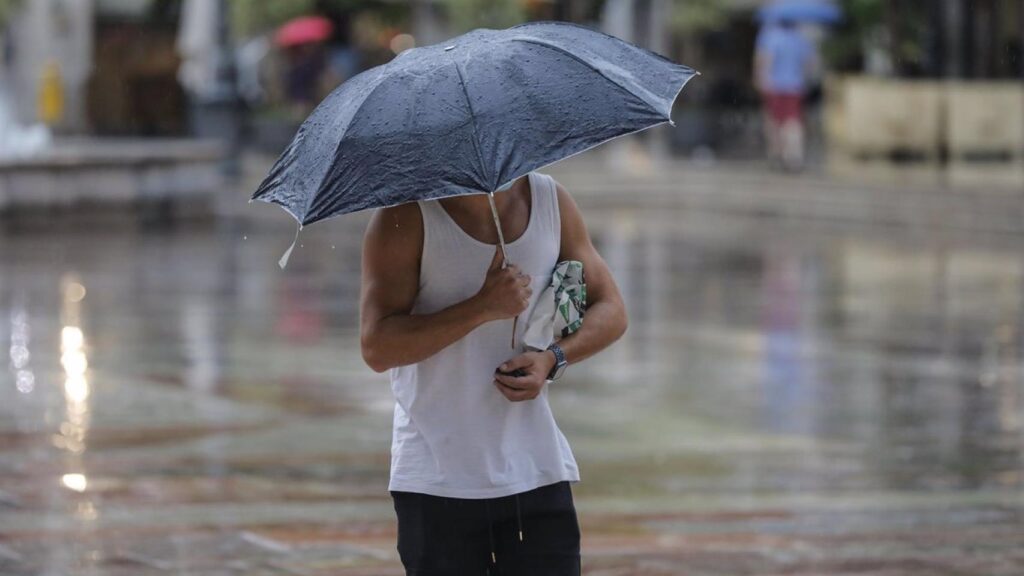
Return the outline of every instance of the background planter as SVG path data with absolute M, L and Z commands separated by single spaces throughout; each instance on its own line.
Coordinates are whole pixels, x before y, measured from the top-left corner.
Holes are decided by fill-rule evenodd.
M 825 126 L 830 150 L 830 168 L 840 173 L 854 175 L 865 170 L 888 175 L 884 178 L 903 180 L 916 174 L 960 187 L 1024 187 L 1024 86 L 1018 82 L 976 81 L 926 81 L 870 78 L 859 76 L 833 76 L 826 80 Z

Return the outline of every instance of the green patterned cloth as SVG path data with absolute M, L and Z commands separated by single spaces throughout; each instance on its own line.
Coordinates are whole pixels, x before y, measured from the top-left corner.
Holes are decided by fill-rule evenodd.
M 570 260 L 559 262 L 554 269 L 550 284 L 540 296 L 530 315 L 523 337 L 524 344 L 529 348 L 537 350 L 544 350 L 552 343 L 578 330 L 582 324 L 586 305 L 586 288 L 583 264 L 578 261 Z

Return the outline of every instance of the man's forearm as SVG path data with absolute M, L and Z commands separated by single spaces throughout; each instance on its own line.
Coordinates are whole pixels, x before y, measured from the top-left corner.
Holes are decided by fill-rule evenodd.
M 627 318 L 623 307 L 620 302 L 604 301 L 599 301 L 594 303 L 587 308 L 584 320 L 579 330 L 558 342 L 568 361 L 574 363 L 581 361 L 601 351 L 620 338 L 627 328 Z
M 379 372 L 395 367 L 416 363 L 430 357 L 463 337 L 480 325 L 490 320 L 483 302 L 476 296 L 435 313 L 427 314 L 396 314 L 377 321 L 374 329 L 364 335 L 362 345 L 364 359 L 371 368 Z

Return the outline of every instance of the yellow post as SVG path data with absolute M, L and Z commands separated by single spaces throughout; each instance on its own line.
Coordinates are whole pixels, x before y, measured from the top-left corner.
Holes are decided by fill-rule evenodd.
M 64 91 L 59 64 L 51 60 L 45 66 L 40 81 L 40 88 L 38 94 L 37 110 L 40 121 L 49 126 L 57 124 L 63 116 L 64 110 Z

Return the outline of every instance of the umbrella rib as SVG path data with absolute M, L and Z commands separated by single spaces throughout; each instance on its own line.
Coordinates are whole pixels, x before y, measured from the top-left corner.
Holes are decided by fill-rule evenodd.
M 600 76 L 624 92 L 632 96 L 641 100 L 659 114 L 670 116 L 672 102 L 669 102 L 669 112 L 666 113 L 659 109 L 657 105 L 650 100 L 664 100 L 644 88 L 643 95 L 635 93 L 604 73 L 601 69 L 568 50 L 556 45 L 540 39 L 524 36 L 520 36 L 510 39 L 544 47 L 563 54 L 592 69 Z M 681 65 L 680 68 L 686 68 Z
M 481 173 L 477 176 L 483 176 L 484 164 L 478 141 L 478 130 L 476 117 L 468 92 L 468 90 L 463 73 L 457 61 L 453 59 L 453 64 L 455 67 L 470 116 L 470 120 L 472 124 L 472 142 L 477 158 L 479 170 Z M 493 192 L 492 187 L 495 184 L 488 179 L 486 186 L 488 189 L 484 192 Z
M 384 73 L 390 62 L 381 66 L 377 79 L 377 84 L 368 90 L 366 95 L 356 108 L 341 134 L 337 143 L 334 147 L 333 158 L 337 158 L 346 135 L 349 129 L 362 109 L 374 94 L 384 83 L 387 79 Z M 307 201 L 303 215 L 303 219 L 299 223 L 305 225 L 302 221 L 313 207 L 317 204 L 317 199 L 322 191 L 323 185 L 327 180 L 331 171 L 329 167 L 321 177 L 314 192 Z

